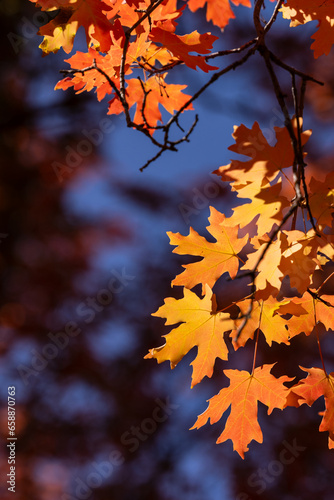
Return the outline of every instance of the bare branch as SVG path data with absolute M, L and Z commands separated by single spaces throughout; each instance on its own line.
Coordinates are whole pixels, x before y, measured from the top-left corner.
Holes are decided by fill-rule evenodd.
M 258 38 L 253 38 L 253 39 L 247 42 L 243 45 L 237 48 L 222 51 L 218 51 L 209 55 L 205 57 L 205 60 L 209 60 L 213 58 L 239 53 L 245 50 L 252 45 L 253 45 L 257 42 Z
M 269 51 L 270 59 L 277 65 L 281 67 L 288 72 L 293 75 L 294 74 L 301 77 L 303 79 L 311 81 L 319 85 L 323 86 L 324 84 L 323 82 L 318 80 L 313 77 L 312 76 L 300 71 L 293 67 L 280 60 L 273 52 Z
M 284 1 L 285 0 L 278 0 L 276 4 L 275 8 L 270 19 L 264 28 L 264 32 L 266 33 L 268 32 L 275 21 L 277 17 L 279 10 L 282 5 Z
M 333 308 L 334 306 L 329 302 L 321 298 L 321 296 L 319 296 L 317 292 L 314 292 L 308 288 L 307 291 L 313 298 L 323 303 L 328 307 L 329 307 Z

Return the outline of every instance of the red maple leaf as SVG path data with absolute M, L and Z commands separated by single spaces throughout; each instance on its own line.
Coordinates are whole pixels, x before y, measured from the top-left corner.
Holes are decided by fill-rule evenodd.
M 153 28 L 149 36 L 149 39 L 156 43 L 162 44 L 162 46 L 167 48 L 167 50 L 171 52 L 173 56 L 182 61 L 189 67 L 193 69 L 199 68 L 206 72 L 219 68 L 206 64 L 205 58 L 201 55 L 191 55 L 190 52 L 196 52 L 199 54 L 209 54 L 212 48 L 213 42 L 219 38 L 209 33 L 200 34 L 196 31 L 186 35 L 181 36 L 164 30 L 160 28 Z
M 171 115 L 188 101 L 191 96 L 181 92 L 188 86 L 184 85 L 168 84 L 164 81 L 167 74 L 151 77 L 145 82 L 140 82 L 139 79 L 133 79 L 127 80 L 127 90 L 129 108 L 136 104 L 136 109 L 134 117 L 134 122 L 138 124 L 142 124 L 148 127 L 155 127 L 158 122 L 162 122 L 162 117 L 159 108 L 159 104 L 163 106 Z M 122 104 L 116 96 L 110 102 L 108 114 L 120 114 L 123 110 Z M 186 109 L 193 109 L 191 103 Z M 154 134 L 154 129 L 150 129 L 150 133 Z

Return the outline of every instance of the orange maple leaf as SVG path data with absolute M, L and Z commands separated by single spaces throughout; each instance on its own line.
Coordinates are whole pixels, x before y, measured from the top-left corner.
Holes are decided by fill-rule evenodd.
M 320 242 L 318 251 L 317 258 L 318 261 L 321 266 L 325 266 L 328 263 L 333 261 L 334 259 L 334 234 L 324 234 L 323 232 Z
M 174 298 L 166 298 L 164 305 L 151 315 L 159 317 L 166 318 L 166 325 L 172 325 L 182 323 L 165 336 L 166 340 L 165 345 L 150 350 L 145 359 L 155 358 L 160 363 L 169 359 L 172 370 L 183 357 L 194 347 L 198 347 L 197 355 L 192 363 L 193 369 L 191 388 L 199 383 L 205 375 L 211 378 L 216 357 L 226 360 L 228 356 L 228 350 L 224 338 L 224 331 L 229 331 L 234 327 L 234 323 L 229 314 L 216 311 L 216 300 L 210 288 L 206 286 L 206 294 L 202 300 L 194 293 L 184 288 L 184 297 L 178 300 Z
M 194 52 L 200 54 L 209 54 L 214 41 L 219 38 L 209 33 L 200 34 L 196 31 L 182 36 L 164 30 L 160 28 L 153 28 L 150 33 L 149 39 L 156 43 L 160 44 L 173 54 L 174 57 L 183 62 L 189 67 L 193 69 L 199 68 L 206 72 L 210 70 L 218 69 L 217 67 L 208 65 L 202 55 L 191 55 L 190 52 Z
M 257 266 L 258 275 L 256 277 L 256 285 L 258 290 L 266 290 L 267 283 L 279 290 L 281 286 L 281 282 L 285 276 L 289 276 L 291 286 L 298 288 L 301 294 L 309 287 L 314 270 L 319 266 L 317 255 L 320 240 L 312 229 L 306 234 L 300 231 L 281 231 L 277 239 L 271 243 L 264 257 Z M 242 269 L 253 270 L 260 258 L 267 244 L 268 236 L 264 235 L 266 237 L 260 238 L 254 237 L 250 242 L 257 248 L 255 252 L 248 255 L 248 259 Z
M 155 65 L 157 60 L 162 66 L 164 66 L 173 62 L 177 62 L 178 60 L 172 56 L 166 48 L 157 46 L 152 42 L 150 46 L 147 50 L 143 56 L 143 60 L 141 61 L 145 64 L 143 65 L 148 64 L 150 69 Z
M 209 242 L 190 227 L 190 231 L 188 236 L 183 236 L 179 233 L 168 232 L 171 245 L 178 245 L 172 252 L 182 255 L 190 255 L 203 257 L 201 261 L 182 266 L 186 269 L 172 281 L 172 285 L 182 285 L 188 288 L 192 288 L 201 282 L 204 294 L 207 283 L 211 288 L 223 273 L 228 272 L 231 278 L 234 279 L 238 271 L 240 259 L 238 255 L 246 244 L 248 240 L 247 234 L 242 238 L 238 238 L 238 226 L 232 227 L 225 227 L 226 216 L 210 206 L 210 215 L 209 220 L 210 224 L 207 228 L 208 232 L 216 239 L 215 243 Z
M 72 87 L 78 93 L 86 91 L 88 92 L 95 88 L 96 90 L 98 100 L 101 101 L 106 95 L 110 94 L 114 91 L 103 74 L 93 68 L 92 70 L 82 73 L 77 73 L 72 77 L 67 77 L 57 83 L 54 90 L 60 89 L 65 90 Z M 89 48 L 87 53 L 77 52 L 70 58 L 66 60 L 74 69 L 82 69 L 92 66 L 94 59 L 98 67 L 107 73 L 110 78 L 118 88 L 119 85 L 118 72 L 120 60 L 112 58 L 109 54 L 103 56 L 93 48 Z M 121 53 L 119 55 L 121 58 Z
M 307 378 L 300 380 L 296 386 L 291 387 L 290 391 L 301 398 L 298 399 L 298 406 L 299 406 L 305 403 L 310 407 L 319 397 L 324 396 L 325 402 L 325 411 L 318 413 L 323 417 L 319 429 L 321 432 L 325 431 L 329 431 L 329 437 L 328 444 L 329 448 L 334 448 L 334 372 L 328 375 L 323 369 L 317 368 L 310 368 L 310 369 L 299 367 L 304 371 L 308 373 Z
M 97 67 L 107 75 L 117 88 L 119 88 L 119 74 L 123 54 L 124 34 L 117 38 L 112 34 L 113 43 L 107 54 L 101 54 L 93 48 L 89 48 L 87 53 L 77 52 L 71 57 L 65 61 L 70 64 L 72 68 L 80 70 L 92 66 L 95 61 Z M 72 77 L 67 77 L 57 83 L 55 90 L 60 89 L 66 90 L 71 87 L 78 93 L 85 91 L 90 91 L 95 88 L 99 102 L 107 95 L 114 92 L 109 82 L 103 74 L 96 69 L 92 69 L 82 73 L 78 72 Z M 146 35 L 142 35 L 137 37 L 134 41 L 130 43 L 126 56 L 126 60 L 124 68 L 124 74 L 128 74 L 132 73 L 131 65 L 146 54 L 152 42 L 146 41 Z
M 209 406 L 198 418 L 195 424 L 191 429 L 198 428 L 206 424 L 209 418 L 211 424 L 216 423 L 228 409 L 231 405 L 231 412 L 226 422 L 225 429 L 217 440 L 217 444 L 225 441 L 231 439 L 233 443 L 233 449 L 237 451 L 242 458 L 244 458 L 244 453 L 249 450 L 248 445 L 252 440 L 262 443 L 263 439 L 262 432 L 257 417 L 258 405 L 258 401 L 264 403 L 268 408 L 268 415 L 276 408 L 283 409 L 286 403 L 286 398 L 289 392 L 288 388 L 282 384 L 293 379 L 286 376 L 278 378 L 274 377 L 270 372 L 274 364 L 257 367 L 251 375 L 248 371 L 230 370 L 224 370 L 224 374 L 230 379 L 230 386 L 221 390 L 218 394 L 209 400 Z
M 304 0 L 287 0 L 281 8 L 284 18 L 291 20 L 290 26 L 294 27 L 303 24 L 316 20 L 318 21 L 318 31 L 311 36 L 314 41 L 311 47 L 314 51 L 314 57 L 317 58 L 322 55 L 328 55 L 334 42 L 334 6 L 333 2 L 324 0 L 312 0 L 312 2 L 308 2 Z
M 230 0 L 188 0 L 188 6 L 191 11 L 194 12 L 200 8 L 203 8 L 205 4 L 207 4 L 206 19 L 222 29 L 222 31 L 229 22 L 229 20 L 235 18 L 235 16 L 230 6 Z M 237 6 L 242 5 L 247 7 L 251 7 L 251 3 L 250 0 L 231 0 L 233 4 Z
M 134 123 L 141 124 L 151 127 L 155 127 L 158 122 L 162 122 L 162 117 L 159 108 L 159 103 L 171 114 L 185 105 L 191 96 L 181 92 L 188 86 L 186 85 L 167 84 L 165 81 L 166 73 L 162 75 L 152 77 L 141 83 L 138 79 L 131 79 L 127 80 L 127 85 L 126 89 L 129 108 L 136 104 L 136 110 L 134 116 Z M 123 108 L 117 96 L 110 101 L 108 114 L 118 114 L 123 112 Z M 191 110 L 194 108 L 190 103 L 186 110 Z M 152 135 L 155 131 L 151 129 L 150 132 Z
M 289 303 L 285 303 L 279 306 L 278 312 L 282 315 L 291 314 L 292 316 L 287 322 L 289 330 L 289 338 L 303 332 L 307 335 L 310 335 L 318 322 L 322 323 L 325 327 L 327 331 L 333 329 L 334 321 L 334 297 L 329 295 L 322 295 L 315 299 L 310 293 L 306 292 L 302 297 L 295 297 L 291 299 Z M 309 289 L 312 292 L 316 293 L 316 290 Z
M 312 214 L 317 220 L 317 225 L 332 227 L 334 207 L 334 173 L 330 172 L 323 181 L 318 181 L 312 177 L 309 184 L 309 202 Z
M 59 13 L 48 23 L 40 28 L 38 34 L 44 36 L 44 41 L 39 45 L 45 54 L 52 52 L 56 53 L 61 47 L 67 53 L 71 52 L 75 36 L 80 26 L 84 27 L 88 46 L 92 45 L 101 52 L 107 52 L 112 44 L 110 33 L 113 29 L 113 22 L 106 17 L 106 13 L 113 11 L 114 16 L 116 13 L 112 6 L 100 0 L 29 0 L 41 7 L 43 11 L 52 11 L 59 10 Z
M 153 27 L 159 27 L 164 30 L 174 32 L 177 24 L 175 20 L 182 15 L 182 9 L 177 9 L 177 0 L 166 0 L 152 10 L 149 18 L 144 19 L 136 29 L 137 34 L 144 32 L 149 33 Z M 142 18 L 143 12 L 153 5 L 152 4 L 151 0 L 139 0 L 132 2 L 124 2 L 121 0 L 121 4 L 118 12 L 123 26 L 131 27 Z
M 235 140 L 235 144 L 231 145 L 228 149 L 239 154 L 250 157 L 250 160 L 244 161 L 234 160 L 229 164 L 221 167 L 213 172 L 221 177 L 223 181 L 232 182 L 232 186 L 234 190 L 239 190 L 241 186 L 256 182 L 262 186 L 275 179 L 282 169 L 290 167 L 293 163 L 294 159 L 294 153 L 289 134 L 286 128 L 274 127 L 276 138 L 276 144 L 273 146 L 269 145 L 260 128 L 259 124 L 255 122 L 250 130 L 245 125 L 235 126 L 232 136 Z M 306 143 L 311 134 L 310 130 L 302 132 L 302 145 Z M 294 120 L 293 124 L 296 129 L 296 121 Z

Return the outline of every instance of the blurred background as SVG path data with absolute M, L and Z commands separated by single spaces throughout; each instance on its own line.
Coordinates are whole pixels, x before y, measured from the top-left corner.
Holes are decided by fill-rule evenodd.
M 169 331 L 160 319 L 151 317 L 167 296 L 181 297 L 181 291 L 169 286 L 185 260 L 173 254 L 165 231 L 188 233 L 190 225 L 204 235 L 210 204 L 230 216 L 233 199 L 227 187 L 211 171 L 230 162 L 233 125 L 251 125 L 256 119 L 270 138 L 273 126 L 282 126 L 281 115 L 259 57 L 217 82 L 195 105 L 201 119 L 188 144 L 182 144 L 178 153 L 167 153 L 142 173 L 138 169 L 156 152 L 143 136 L 127 128 L 121 117 L 107 116 L 107 100 L 97 104 L 95 96 L 52 90 L 60 78 L 59 70 L 67 67 L 64 52 L 42 58 L 37 30 L 46 18 L 27 0 L 2 0 L 0 5 L 2 38 L 0 89 L 0 164 L 0 354 L 0 431 L 2 445 L 0 455 L 1 499 L 14 498 L 8 490 L 7 405 L 7 386 L 16 387 L 16 500 L 189 500 L 314 499 L 333 500 L 334 453 L 327 450 L 327 433 L 318 433 L 323 401 L 319 401 L 311 408 L 275 410 L 269 418 L 262 404 L 258 410 L 264 436 L 264 444 L 252 443 L 244 461 L 232 449 L 231 442 L 215 445 L 224 422 L 195 431 L 188 430 L 207 405 L 206 401 L 228 383 L 222 372 L 226 367 L 250 369 L 253 352 L 251 345 L 231 355 L 229 363 L 218 362 L 213 377 L 190 390 L 192 350 L 172 372 L 167 363 L 158 366 L 155 361 L 142 359 L 150 348 L 163 344 L 161 336 Z M 320 176 L 332 169 L 334 100 L 333 56 L 315 61 L 309 48 L 315 23 L 291 30 L 280 20 L 271 32 L 271 46 L 278 56 L 325 81 L 325 87 L 309 86 L 305 126 L 315 130 L 308 146 L 309 162 Z M 302 335 L 294 339 L 291 347 L 274 345 L 270 350 L 261 341 L 258 363 L 271 363 L 280 358 L 276 373 L 302 377 L 297 365 L 320 367 L 315 339 Z M 215 49 L 237 47 L 254 36 L 250 9 L 237 8 L 237 18 L 227 29 Z M 207 75 L 178 68 L 169 82 L 188 83 L 191 94 L 206 81 Z M 179 33 L 195 29 L 221 34 L 212 26 L 208 27 L 202 11 L 184 16 Z M 328 371 L 334 370 L 334 353 L 331 333 L 322 336 Z M 216 287 L 222 306 L 241 284 L 228 284 L 220 280 Z M 181 119 L 184 127 L 195 118 L 191 111 Z M 82 32 L 76 37 L 75 50 L 83 47 Z M 287 93 L 291 82 L 279 71 Z

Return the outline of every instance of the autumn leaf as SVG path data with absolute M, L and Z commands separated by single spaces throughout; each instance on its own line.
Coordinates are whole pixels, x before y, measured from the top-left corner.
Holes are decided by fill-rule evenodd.
M 164 30 L 160 28 L 153 28 L 150 33 L 149 38 L 152 41 L 157 44 L 162 44 L 174 57 L 183 62 L 189 67 L 193 69 L 199 68 L 206 72 L 219 68 L 207 64 L 204 57 L 201 55 L 193 55 L 189 52 L 194 52 L 200 54 L 209 54 L 212 48 L 213 42 L 219 38 L 209 33 L 201 34 L 196 31 L 186 35 L 181 36 Z
M 105 76 L 95 69 L 81 73 L 77 73 L 72 77 L 67 77 L 59 81 L 55 87 L 55 90 L 61 89 L 66 90 L 73 87 L 77 94 L 85 91 L 89 92 L 95 89 L 96 91 L 98 100 L 101 101 L 106 95 L 110 94 L 114 91 L 105 77 Z M 120 63 L 120 59 L 115 61 L 110 55 L 103 56 L 93 48 L 90 48 L 87 53 L 78 52 L 69 59 L 65 60 L 75 69 L 82 69 L 92 66 L 94 59 L 98 67 L 108 74 L 110 78 L 118 88 L 119 84 L 117 71 L 118 67 L 117 64 Z
M 300 231 L 281 231 L 277 239 L 271 242 L 267 251 L 263 259 L 261 257 L 269 241 L 269 236 L 263 239 L 254 237 L 251 241 L 257 248 L 254 253 L 249 254 L 248 259 L 242 269 L 250 270 L 254 270 L 256 265 L 258 273 L 256 277 L 256 285 L 258 290 L 263 290 L 267 287 L 267 283 L 279 290 L 284 277 L 289 275 L 291 287 L 297 287 L 301 294 L 311 285 L 311 278 L 315 269 L 320 266 L 316 256 L 319 249 L 319 240 L 312 229 L 306 234 Z
M 233 217 L 226 220 L 225 226 L 232 226 L 238 223 L 242 229 L 257 217 L 256 224 L 258 228 L 258 235 L 262 235 L 270 232 L 274 224 L 280 222 L 283 216 L 282 210 L 290 205 L 289 200 L 284 196 L 279 196 L 281 189 L 281 180 L 272 186 L 268 185 L 263 187 L 254 182 L 238 190 L 238 197 L 243 198 L 250 198 L 252 202 L 240 205 L 233 209 Z
M 183 285 L 190 289 L 201 282 L 204 294 L 206 283 L 211 289 L 215 283 L 224 273 L 228 272 L 231 278 L 234 279 L 238 271 L 240 259 L 238 255 L 246 244 L 248 240 L 248 235 L 238 239 L 238 227 L 225 227 L 226 219 L 224 215 L 212 207 L 210 207 L 210 215 L 209 219 L 210 224 L 207 228 L 208 232 L 216 239 L 215 243 L 208 242 L 205 238 L 199 235 L 196 231 L 191 228 L 188 236 L 183 236 L 179 233 L 168 232 L 171 245 L 177 245 L 173 252 L 181 255 L 185 254 L 202 257 L 201 261 L 182 266 L 186 269 L 172 281 L 172 285 Z
M 324 0 L 314 0 L 311 2 L 307 2 L 304 0 L 287 0 L 281 8 L 284 18 L 291 20 L 290 26 L 294 27 L 301 24 L 305 24 L 311 21 L 318 20 L 318 30 L 311 37 L 314 41 L 311 47 L 314 51 L 314 57 L 317 58 L 322 55 L 328 55 L 334 42 L 334 6 L 333 2 Z
M 207 285 L 205 297 L 201 299 L 194 293 L 184 288 L 184 297 L 178 300 L 174 298 L 166 298 L 164 304 L 152 316 L 166 318 L 166 325 L 174 325 L 181 322 L 179 326 L 175 327 L 170 333 L 165 336 L 166 340 L 165 345 L 150 350 L 145 359 L 155 358 L 160 363 L 169 359 L 172 370 L 193 347 L 198 346 L 197 356 L 192 363 L 193 369 L 191 388 L 199 383 L 205 375 L 211 378 L 216 357 L 226 360 L 228 356 L 228 350 L 224 338 L 224 332 L 231 330 L 235 325 L 229 314 L 216 311 L 216 300 L 211 290 Z
M 323 234 L 321 240 L 320 239 L 321 244 L 318 250 L 317 259 L 320 265 L 324 266 L 328 263 L 333 261 L 334 259 L 334 234 Z
M 114 9 L 102 0 L 52 0 L 29 0 L 46 11 L 50 11 L 59 10 L 59 13 L 48 23 L 40 28 L 38 34 L 45 37 L 40 47 L 46 55 L 52 52 L 56 53 L 62 47 L 67 54 L 72 51 L 74 39 L 79 27 L 83 26 L 86 34 L 87 46 L 91 45 L 101 52 L 107 52 L 111 44 L 111 38 L 110 33 L 113 28 L 112 20 L 107 19 L 106 12 L 110 12 Z
M 149 78 L 144 82 L 140 82 L 139 79 L 131 79 L 127 80 L 127 101 L 130 108 L 136 104 L 136 108 L 134 118 L 135 123 L 151 127 L 155 127 L 158 122 L 162 122 L 162 117 L 159 109 L 159 105 L 163 106 L 171 115 L 177 110 L 186 104 L 191 96 L 181 92 L 188 86 L 186 85 L 167 84 L 165 81 L 166 73 L 165 74 Z M 108 114 L 118 114 L 124 110 L 118 98 L 116 96 L 110 101 Z M 187 110 L 193 109 L 192 104 L 188 105 Z M 153 134 L 154 130 L 150 129 L 150 133 Z
M 151 68 L 155 65 L 157 60 L 162 66 L 164 66 L 178 60 L 172 56 L 168 50 L 164 47 L 159 47 L 152 43 L 151 43 L 149 48 L 148 48 L 143 56 L 143 63 L 148 64 Z
M 197 11 L 199 8 L 203 8 L 205 4 L 207 4 L 206 19 L 222 29 L 224 29 L 231 19 L 236 18 L 230 6 L 230 0 L 188 0 L 187 4 L 188 4 L 189 9 L 193 12 Z M 234 5 L 242 5 L 247 7 L 251 7 L 251 3 L 250 0 L 231 0 Z
M 319 266 L 316 257 L 319 247 L 318 237 L 312 228 L 307 234 L 297 230 L 291 231 L 283 231 L 287 238 L 288 248 L 282 252 L 282 258 L 279 267 L 282 272 L 285 276 L 289 276 L 291 287 L 294 287 L 298 289 L 299 293 L 304 293 L 311 283 L 311 279 L 315 270 Z
M 280 305 L 278 311 L 280 315 L 291 314 L 291 318 L 287 321 L 290 338 L 300 333 L 304 332 L 307 336 L 312 333 L 317 323 L 321 322 L 325 327 L 327 331 L 333 329 L 334 325 L 334 297 L 330 295 L 322 295 L 316 298 L 309 292 L 305 292 L 302 297 L 292 297 L 288 303 Z M 310 289 L 310 291 L 316 294 L 316 290 Z
M 318 225 L 331 227 L 333 222 L 334 204 L 334 173 L 330 171 L 322 182 L 312 177 L 309 184 L 309 202 L 312 214 L 316 219 Z
M 280 302 L 272 296 L 269 296 L 269 298 L 265 300 L 254 300 L 251 315 L 244 327 L 240 336 L 237 342 L 233 341 L 233 345 L 235 349 L 245 345 L 248 339 L 253 339 L 255 332 L 259 329 L 263 334 L 269 346 L 271 346 L 273 342 L 289 344 L 289 335 L 287 327 L 288 321 L 278 314 L 277 313 L 282 305 L 287 303 L 289 300 L 284 300 Z M 236 303 L 240 310 L 241 314 L 246 314 L 249 308 L 250 302 L 250 298 Z M 235 328 L 230 335 L 233 340 L 237 331 Z M 237 328 L 239 326 L 242 320 L 235 320 L 236 326 Z
M 269 237 L 264 237 L 263 239 L 259 239 L 256 243 L 257 247 L 255 252 L 249 254 L 245 264 L 241 269 L 251 271 L 255 270 L 255 265 L 258 273 L 255 279 L 257 290 L 265 290 L 269 284 L 278 291 L 281 287 L 281 282 L 284 276 L 279 267 L 284 250 L 288 248 L 287 238 L 284 233 L 280 233 L 277 239 L 271 242 L 263 259 L 262 255 L 268 245 Z
M 258 408 L 258 400 L 268 407 L 268 415 L 276 408 L 283 409 L 285 405 L 287 396 L 289 391 L 283 384 L 293 379 L 286 376 L 278 378 L 274 377 L 270 372 L 274 364 L 257 367 L 251 375 L 248 371 L 230 370 L 224 370 L 224 374 L 230 379 L 230 383 L 229 387 L 223 389 L 215 396 L 209 400 L 209 405 L 205 412 L 200 415 L 194 425 L 191 429 L 198 428 L 206 424 L 209 418 L 211 424 L 216 423 L 228 409 L 231 405 L 231 412 L 226 422 L 225 429 L 217 440 L 217 444 L 225 441 L 231 439 L 233 443 L 233 449 L 237 451 L 242 458 L 244 458 L 244 453 L 248 451 L 248 444 L 253 440 L 262 443 L 263 437 L 257 416 Z
M 308 373 L 307 377 L 303 379 L 295 386 L 291 387 L 291 392 L 299 396 L 298 402 L 299 406 L 305 403 L 310 407 L 319 397 L 324 396 L 325 402 L 325 410 L 319 414 L 323 417 L 319 428 L 320 432 L 329 431 L 329 437 L 328 444 L 329 448 L 333 448 L 334 432 L 334 372 L 328 375 L 323 369 L 317 368 L 307 368 L 299 367 L 304 371 Z
M 260 187 L 266 185 L 271 181 L 273 181 L 282 170 L 291 166 L 294 160 L 294 153 L 289 134 L 286 128 L 274 127 L 276 139 L 275 146 L 270 146 L 259 125 L 256 121 L 250 130 L 245 125 L 235 126 L 232 136 L 235 140 L 235 144 L 231 145 L 228 149 L 236 153 L 249 157 L 251 159 L 246 161 L 234 160 L 229 164 L 221 167 L 213 172 L 222 178 L 223 181 L 231 182 L 232 188 L 238 190 L 242 186 L 255 182 Z M 305 131 L 301 134 L 302 144 L 306 143 L 311 134 L 311 131 Z M 295 128 L 296 128 L 296 121 L 292 121 Z
M 101 101 L 105 96 L 114 92 L 114 91 L 105 75 L 97 70 L 101 70 L 105 73 L 118 89 L 120 85 L 119 80 L 119 74 L 123 54 L 124 32 L 117 38 L 112 34 L 113 43 L 107 54 L 101 54 L 93 48 L 89 48 L 87 53 L 77 52 L 71 57 L 65 61 L 70 64 L 71 68 L 81 70 L 90 67 L 95 63 L 98 69 L 92 69 L 81 73 L 80 71 L 76 72 L 73 77 L 67 77 L 57 83 L 55 89 L 61 89 L 65 90 L 72 87 L 78 93 L 85 91 L 89 92 L 95 89 L 99 101 Z M 134 41 L 129 44 L 125 62 L 124 71 L 125 75 L 132 73 L 131 65 L 145 55 L 151 44 L 152 43 L 147 41 L 145 36 L 138 36 Z
M 136 29 L 137 34 L 145 32 L 147 36 L 153 27 L 159 27 L 166 31 L 174 32 L 177 24 L 175 20 L 179 18 L 182 14 L 182 9 L 177 9 L 177 0 L 166 0 L 159 5 L 156 6 L 149 16 L 140 23 Z M 133 2 L 125 2 L 121 0 L 121 4 L 118 11 L 118 15 L 122 21 L 122 25 L 126 27 L 131 27 L 141 19 L 145 11 L 152 6 L 151 0 L 137 0 Z

